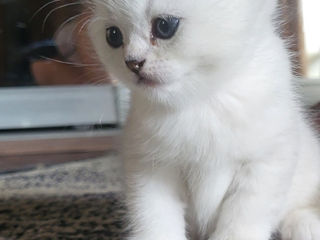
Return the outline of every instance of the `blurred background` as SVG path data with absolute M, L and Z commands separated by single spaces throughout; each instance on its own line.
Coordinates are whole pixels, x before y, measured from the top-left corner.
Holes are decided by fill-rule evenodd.
M 320 30 L 319 32 L 320 16 L 319 12 L 320 10 L 320 1 L 302 0 L 301 5 L 301 11 L 303 18 L 303 25 L 302 23 L 304 42 L 305 42 L 304 49 L 303 53 L 305 58 L 304 66 L 305 70 L 305 76 L 311 79 L 315 79 L 320 80 Z
M 86 31 L 91 12 L 79 0 L 0 0 L 0 153 L 0 171 L 33 165 L 37 156 L 50 155 L 52 160 L 47 163 L 80 159 L 91 154 L 100 154 L 108 150 L 116 149 L 115 139 L 123 119 L 121 100 L 124 96 L 120 93 L 122 90 L 108 76 L 101 67 L 90 44 Z M 320 33 L 319 29 L 320 19 L 320 2 L 312 0 L 279 0 L 282 25 L 281 32 L 283 38 L 289 39 L 291 51 L 295 53 L 293 58 L 295 74 L 301 77 L 306 104 L 313 105 L 319 101 L 320 67 Z M 8 162 L 8 156 L 14 160 Z M 24 156 L 30 156 L 29 160 Z
M 39 164 L 51 164 L 85 159 L 102 155 L 109 151 L 114 150 L 120 122 L 118 88 L 116 84 L 112 84 L 107 75 L 98 62 L 87 37 L 87 25 L 91 12 L 78 1 L 56 0 L 0 0 L 0 150 L 0 171 L 9 171 L 29 168 Z
M 79 1 L 17 0 L 0 0 L 0 67 L 1 87 L 34 86 L 77 85 L 81 84 L 104 83 L 109 83 L 103 71 L 100 70 L 95 61 L 95 56 L 87 39 L 86 28 L 90 14 Z

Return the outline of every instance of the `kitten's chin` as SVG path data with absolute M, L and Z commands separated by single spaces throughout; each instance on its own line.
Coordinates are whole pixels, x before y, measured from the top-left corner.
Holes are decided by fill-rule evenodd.
M 158 81 L 151 79 L 143 77 L 141 77 L 137 80 L 137 85 L 139 86 L 148 87 L 155 88 L 160 87 L 165 84 Z
M 181 88 L 179 83 L 175 82 L 163 82 L 151 83 L 149 82 L 147 83 L 143 82 L 145 83 L 136 84 L 132 89 L 132 90 L 135 94 L 135 95 L 139 96 L 147 101 L 147 102 L 152 103 L 159 104 L 165 106 L 169 105 L 171 107 L 179 103 L 179 96 L 181 96 L 181 92 L 179 91 Z
M 137 87 L 158 88 L 159 88 L 164 86 L 168 84 L 154 77 L 149 76 L 145 74 L 142 74 L 135 80 Z

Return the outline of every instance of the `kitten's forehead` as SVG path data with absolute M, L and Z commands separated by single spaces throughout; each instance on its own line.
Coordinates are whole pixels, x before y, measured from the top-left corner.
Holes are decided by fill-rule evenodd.
M 112 15 L 114 17 L 124 19 L 124 17 L 129 21 L 136 21 L 140 18 L 152 17 L 156 15 L 164 14 L 168 14 L 177 15 L 181 12 L 182 9 L 181 0 L 172 1 L 170 0 L 122 0 L 121 1 L 117 0 L 95 0 L 98 5 L 102 3 L 103 7 L 107 8 L 109 17 Z
M 239 12 L 260 11 L 267 9 L 271 10 L 275 8 L 277 0 L 244 0 L 240 1 L 230 0 L 197 0 L 196 4 L 190 0 L 113 0 L 91 0 L 100 8 L 105 8 L 107 11 L 107 18 L 113 17 L 116 18 L 126 19 L 130 22 L 135 22 L 140 20 L 138 19 L 145 19 L 159 15 L 173 15 L 183 17 L 190 15 L 193 16 L 210 16 L 219 15 L 219 13 L 231 14 L 236 14 Z M 103 11 L 103 9 L 99 9 L 99 10 Z
M 120 1 L 116 0 L 105 0 L 107 3 L 108 8 L 109 6 L 110 13 L 119 14 L 124 15 L 128 17 L 138 16 L 145 12 L 148 7 L 149 4 L 150 6 L 150 0 L 124 0 Z

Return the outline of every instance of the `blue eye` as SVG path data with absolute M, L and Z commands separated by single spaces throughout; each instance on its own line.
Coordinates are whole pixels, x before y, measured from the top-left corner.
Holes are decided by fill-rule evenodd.
M 180 20 L 181 19 L 171 16 L 170 16 L 163 18 L 161 17 L 157 18 L 153 21 L 152 32 L 154 37 L 161 39 L 168 39 L 172 38 L 175 34 L 179 26 Z
M 113 48 L 118 48 L 122 46 L 123 44 L 123 36 L 121 31 L 118 27 L 114 26 L 107 29 L 106 38 L 109 45 Z

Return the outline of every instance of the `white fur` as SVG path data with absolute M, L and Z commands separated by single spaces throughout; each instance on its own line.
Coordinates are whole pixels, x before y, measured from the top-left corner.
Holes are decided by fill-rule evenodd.
M 318 140 L 300 108 L 290 70 L 289 56 L 284 43 L 276 33 L 273 18 L 277 0 L 94 0 L 95 12 L 89 31 L 97 52 L 111 75 L 125 82 L 132 91 L 132 102 L 125 134 L 124 144 L 128 189 L 128 202 L 133 230 L 129 240 L 203 240 L 268 240 L 273 232 L 280 228 L 285 240 L 320 240 L 320 193 L 320 158 Z M 169 40 L 158 40 L 154 46 L 150 43 L 151 19 L 164 14 L 181 17 L 181 23 L 175 36 Z M 136 84 L 137 76 L 126 67 L 125 62 L 127 58 L 147 61 L 141 71 L 164 84 L 156 87 L 147 87 Z M 124 48 L 111 49 L 106 42 L 106 28 L 118 25 L 124 36 Z

